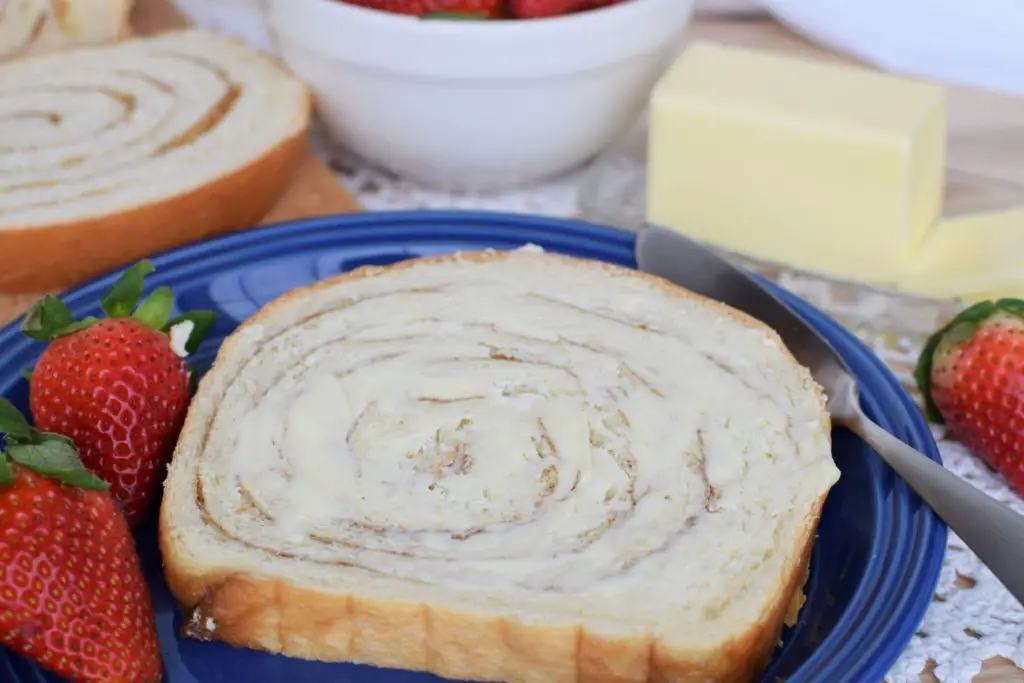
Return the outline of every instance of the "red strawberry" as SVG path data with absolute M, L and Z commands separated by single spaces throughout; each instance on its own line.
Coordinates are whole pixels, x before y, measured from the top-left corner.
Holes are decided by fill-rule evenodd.
M 51 341 L 30 377 L 30 406 L 38 429 L 64 434 L 74 442 L 86 466 L 111 485 L 111 493 L 132 526 L 142 521 L 157 496 L 167 460 L 171 454 L 186 413 L 190 395 L 190 371 L 183 358 L 175 352 L 167 332 L 181 322 L 193 326 L 189 345 L 193 349 L 214 320 L 211 312 L 194 312 L 168 322 L 174 298 L 168 287 L 157 288 L 135 309 L 142 292 L 144 276 L 153 270 L 151 263 L 144 261 L 127 270 L 100 304 L 109 319 L 74 322 L 66 306 L 56 298 L 44 297 L 27 314 L 21 330 L 34 339 Z
M 1017 491 L 1024 495 L 1024 301 L 1013 299 L 982 302 L 968 308 L 929 339 L 918 362 L 915 377 L 923 395 L 929 420 L 946 423 L 952 435 L 1006 478 Z
M 0 450 L 0 643 L 74 683 L 158 683 L 162 677 L 162 667 L 150 598 L 128 526 L 102 482 L 85 471 L 73 445 L 63 436 L 35 431 L 11 403 L 0 398 L 0 432 L 6 433 L 6 447 Z
M 621 0 L 509 0 L 510 13 L 514 18 L 529 19 L 560 16 L 582 11 L 594 9 L 615 4 Z
M 346 0 L 347 3 L 392 13 L 428 17 L 435 16 L 439 18 L 463 18 L 470 19 L 474 18 L 485 19 L 498 18 L 502 17 L 503 0 Z

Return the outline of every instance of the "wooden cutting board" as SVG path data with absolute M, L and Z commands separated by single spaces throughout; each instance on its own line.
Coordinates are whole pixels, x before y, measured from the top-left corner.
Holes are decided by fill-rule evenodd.
M 361 207 L 352 196 L 336 179 L 329 169 L 318 160 L 310 151 L 308 157 L 300 168 L 293 183 L 277 204 L 264 219 L 263 224 L 335 213 L 358 211 Z M 169 0 L 137 0 L 132 16 L 132 26 L 135 34 L 146 35 L 188 26 L 188 22 Z M 6 324 L 18 316 L 38 297 L 39 293 L 18 295 L 0 295 L 0 325 Z

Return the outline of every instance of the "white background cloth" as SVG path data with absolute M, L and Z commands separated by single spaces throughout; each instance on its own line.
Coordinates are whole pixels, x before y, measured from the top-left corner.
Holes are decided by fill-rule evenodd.
M 1003 91 L 1024 96 L 1024 1 L 1014 0 L 762 0 L 764 6 L 779 20 L 814 41 L 852 55 L 882 68 L 945 82 Z

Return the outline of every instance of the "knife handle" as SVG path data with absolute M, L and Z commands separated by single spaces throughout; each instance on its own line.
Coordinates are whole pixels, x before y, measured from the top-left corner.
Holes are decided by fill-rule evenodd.
M 843 418 L 842 423 L 861 437 L 905 480 L 936 513 L 979 557 L 1017 600 L 1024 606 L 1024 517 L 1005 505 L 995 500 L 947 470 L 943 466 L 902 442 L 875 423 L 858 408 Z

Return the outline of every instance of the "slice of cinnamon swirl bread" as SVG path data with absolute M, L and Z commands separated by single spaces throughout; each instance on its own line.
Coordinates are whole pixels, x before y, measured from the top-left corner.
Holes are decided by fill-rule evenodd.
M 295 656 L 429 671 L 454 679 L 540 683 L 751 680 L 768 660 L 787 616 L 796 614 L 822 501 L 837 478 L 822 392 L 769 329 L 742 314 L 655 278 L 612 266 L 524 250 L 420 259 L 385 268 L 366 268 L 288 294 L 261 310 L 227 340 L 197 393 L 171 466 L 161 512 L 160 537 L 168 582 L 190 619 L 192 635 Z
M 132 4 L 131 0 L 0 0 L 0 60 L 60 50 L 75 46 L 105 44 L 129 35 L 129 16 Z
M 198 30 L 188 30 L 101 47 L 86 48 L 0 63 L 0 252 L 5 258 L 0 273 L 0 291 L 31 291 L 65 285 L 172 246 L 258 222 L 283 192 L 306 153 L 305 135 L 310 119 L 311 100 L 306 86 L 272 61 L 235 40 Z

